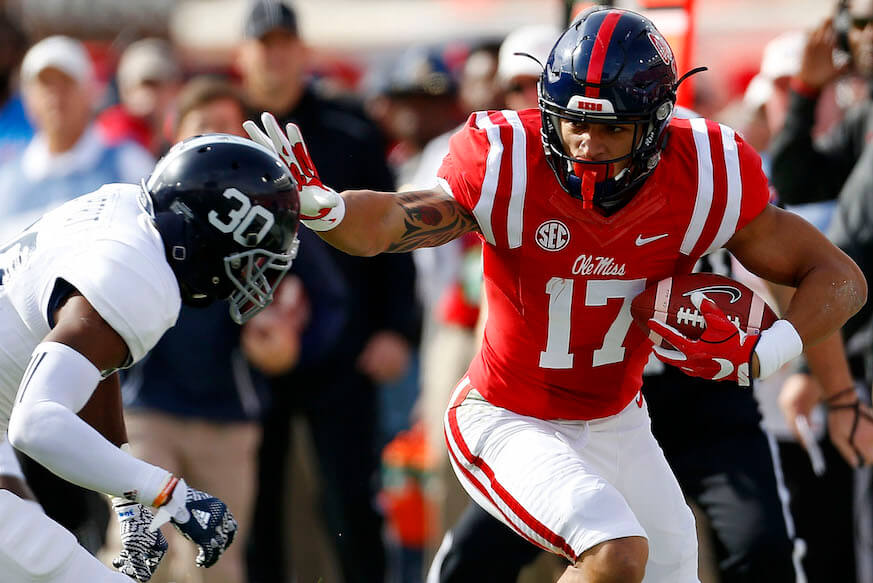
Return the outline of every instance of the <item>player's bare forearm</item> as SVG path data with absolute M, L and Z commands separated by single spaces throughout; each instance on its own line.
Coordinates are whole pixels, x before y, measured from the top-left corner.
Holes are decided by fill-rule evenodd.
M 806 360 L 811 373 L 816 377 L 822 387 L 825 398 L 839 393 L 849 387 L 853 386 L 853 380 L 845 352 L 843 341 L 840 332 L 835 332 L 818 343 L 805 350 Z
M 852 378 L 846 355 L 842 338 L 840 332 L 835 332 L 818 343 L 809 347 L 804 351 L 811 374 L 816 377 L 823 388 L 825 396 L 835 394 L 852 385 Z M 785 311 L 789 305 L 794 294 L 795 289 L 770 283 L 770 290 L 778 305 L 781 313 Z
M 346 205 L 346 213 L 342 222 L 334 229 L 319 233 L 328 243 L 352 255 L 370 256 L 385 252 L 395 253 L 412 251 L 417 248 L 442 245 L 466 233 L 475 231 L 478 227 L 473 217 L 451 197 L 437 188 L 432 190 L 398 193 L 386 193 L 371 191 L 348 191 L 341 193 Z
M 731 239 L 727 246 L 746 268 L 767 280 L 796 288 L 795 293 L 782 316 L 793 324 L 807 349 L 835 332 L 866 302 L 867 287 L 862 272 L 852 260 L 824 237 L 817 229 L 796 215 L 769 205 L 762 213 Z

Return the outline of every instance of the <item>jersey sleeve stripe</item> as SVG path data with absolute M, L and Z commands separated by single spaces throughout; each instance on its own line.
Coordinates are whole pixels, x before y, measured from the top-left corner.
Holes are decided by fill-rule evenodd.
M 479 225 L 483 236 L 489 244 L 496 245 L 492 223 L 492 214 L 500 173 L 500 164 L 503 152 L 503 146 L 500 136 L 499 128 L 492 122 L 486 112 L 477 112 L 476 117 L 476 124 L 478 128 L 485 130 L 490 146 L 486 161 L 486 168 L 480 197 L 473 209 L 473 213 Z
M 723 246 L 734 234 L 739 220 L 742 196 L 742 182 L 740 172 L 740 164 L 735 132 L 727 126 L 720 125 L 722 144 L 726 174 L 727 199 L 725 208 L 717 234 L 705 253 L 709 253 Z
M 690 121 L 698 161 L 697 192 L 691 220 L 680 247 L 680 252 L 688 256 L 692 253 L 700 238 L 712 205 L 713 193 L 712 170 L 712 161 L 706 120 L 702 118 L 695 118 Z
M 512 180 L 507 222 L 508 248 L 517 248 L 521 246 L 522 242 L 524 216 L 523 215 L 525 196 L 527 185 L 527 158 L 525 129 L 516 111 L 503 110 L 503 115 L 512 128 Z

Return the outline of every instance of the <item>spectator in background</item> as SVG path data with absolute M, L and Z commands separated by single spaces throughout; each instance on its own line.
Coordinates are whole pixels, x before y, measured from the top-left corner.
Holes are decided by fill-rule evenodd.
M 343 305 L 345 288 L 322 243 L 312 233 L 299 232 L 303 248 L 275 296 L 273 303 L 241 328 L 232 321 L 223 302 L 200 308 L 183 306 L 175 327 L 169 330 L 148 355 L 125 375 L 122 386 L 131 451 L 136 457 L 184 475 L 191 484 L 216 494 L 230 506 L 239 524 L 238 536 L 243 542 L 249 531 L 256 490 L 257 454 L 261 436 L 260 419 L 268 405 L 268 384 L 263 375 L 281 374 L 294 366 L 301 355 L 301 335 L 307 342 L 307 354 L 322 351 L 338 333 L 343 321 L 343 313 L 335 307 Z M 189 81 L 179 93 L 175 140 L 179 141 L 197 134 L 216 133 L 243 134 L 242 125 L 248 110 L 240 92 L 224 80 L 200 76 Z M 223 583 L 246 583 L 245 542 L 229 547 L 221 559 L 208 573 L 194 567 L 188 555 L 188 547 L 171 528 L 163 527 L 171 550 L 152 580 L 157 583 L 172 581 Z M 312 320 L 314 333 L 302 333 Z M 315 318 L 310 318 L 310 299 Z
M 413 255 L 416 264 L 417 290 L 423 307 L 424 323 L 420 355 L 421 363 L 420 386 L 414 416 L 418 421 L 411 432 L 400 434 L 400 443 L 411 444 L 414 451 L 423 452 L 427 467 L 425 471 L 408 467 L 411 485 L 425 502 L 423 512 L 413 516 L 398 510 L 389 514 L 394 524 L 413 523 L 424 536 L 413 544 L 413 536 L 395 534 L 404 546 L 434 550 L 442 533 L 441 524 L 450 524 L 466 504 L 466 497 L 452 474 L 445 453 L 441 419 L 449 393 L 472 359 L 476 347 L 473 331 L 477 318 L 481 284 L 481 249 L 477 236 L 468 236 L 439 247 L 416 250 Z M 472 46 L 459 70 L 456 105 L 445 108 L 449 115 L 444 120 L 434 119 L 429 123 L 434 126 L 455 120 L 455 110 L 464 115 L 474 111 L 499 109 L 503 106 L 502 92 L 496 80 L 498 42 L 485 42 Z M 455 125 L 426 144 L 418 157 L 413 176 L 406 187 L 414 190 L 432 187 L 436 182 L 437 171 L 448 150 L 449 139 L 461 126 Z M 417 578 L 403 579 L 414 582 Z M 388 494 L 389 505 L 393 498 Z
M 813 132 L 816 122 L 816 107 L 823 91 L 847 73 L 859 75 L 868 83 L 873 82 L 873 0 L 857 0 L 852 3 L 848 17 L 847 43 L 850 57 L 849 64 L 836 64 L 833 56 L 838 38 L 833 19 L 827 19 L 810 33 L 804 47 L 799 69 L 790 82 L 790 94 L 785 122 L 771 144 L 772 172 L 771 180 L 781 199 L 790 204 L 836 199 L 840 193 L 873 192 L 873 165 L 858 163 L 865 155 L 873 157 L 873 150 L 867 137 L 873 127 L 873 106 L 869 96 L 852 108 L 826 135 L 814 140 Z
M 25 107 L 36 129 L 36 133 L 23 152 L 6 162 L 0 169 L 0 239 L 25 227 L 46 211 L 84 192 L 89 192 L 106 183 L 119 182 L 137 183 L 149 174 L 154 164 L 154 158 L 139 145 L 128 141 L 110 144 L 94 125 L 94 110 L 97 94 L 92 64 L 85 48 L 79 41 L 63 36 L 53 36 L 40 41 L 29 49 L 22 62 L 20 74 Z
M 839 207 L 831 227 L 832 236 L 841 241 L 841 247 L 853 257 L 869 279 L 873 274 L 870 259 L 857 252 L 856 247 L 868 238 L 868 226 L 864 212 L 866 200 L 873 196 L 873 147 L 869 138 L 873 128 L 873 102 L 869 94 L 869 84 L 873 83 L 873 0 L 856 0 L 849 8 L 847 23 L 848 64 L 836 64 L 833 56 L 838 37 L 833 19 L 825 19 L 809 36 L 804 46 L 800 66 L 790 85 L 790 95 L 784 125 L 771 144 L 772 170 L 771 180 L 781 200 L 787 204 L 795 204 L 839 199 Z M 847 72 L 856 75 L 868 83 L 868 93 L 863 100 L 851 107 L 843 118 L 823 136 L 816 137 L 813 132 L 817 121 L 816 108 L 823 92 L 839 81 Z M 861 331 L 870 325 L 871 306 L 867 304 L 845 327 L 843 333 L 851 349 Z M 873 376 L 870 368 L 858 363 L 870 357 L 869 341 L 859 341 L 864 348 L 862 358 L 851 359 L 856 376 L 866 376 L 868 382 Z
M 133 142 L 109 144 L 93 124 L 96 89 L 91 60 L 83 45 L 70 37 L 53 36 L 36 43 L 25 54 L 19 71 L 25 107 L 36 128 L 36 133 L 24 150 L 0 167 L 0 241 L 21 230 L 47 211 L 83 193 L 92 191 L 107 183 L 121 182 L 138 183 L 150 174 L 154 161 L 148 152 Z M 22 454 L 22 465 L 28 481 L 49 515 L 75 534 L 83 546 L 94 554 L 103 545 L 108 519 L 108 508 L 102 496 L 75 486 L 58 478 Z
M 799 69 L 791 80 L 789 101 L 784 125 L 771 144 L 772 170 L 771 180 L 781 200 L 787 204 L 795 204 L 837 200 L 837 206 L 827 230 L 830 238 L 856 261 L 869 281 L 873 275 L 873 265 L 865 248 L 870 238 L 870 201 L 873 196 L 873 147 L 869 138 L 873 129 L 873 102 L 868 91 L 873 79 L 873 1 L 855 0 L 832 18 L 825 19 L 809 35 L 803 49 Z M 855 410 L 832 406 L 859 401 L 869 403 L 870 395 L 872 349 L 870 340 L 871 308 L 869 302 L 842 329 L 859 395 L 846 390 L 840 403 L 830 401 L 827 416 L 829 428 L 841 419 L 854 414 L 861 430 L 868 421 Z M 855 472 L 855 507 L 853 511 L 856 559 L 859 580 L 873 581 L 871 530 L 873 526 L 870 516 L 871 476 L 869 467 Z M 853 105 L 839 122 L 823 135 L 814 135 L 819 118 L 817 107 L 825 97 L 847 74 L 861 79 L 868 85 L 863 100 Z M 789 415 L 809 412 L 822 397 L 808 384 L 801 390 L 796 390 L 785 408 Z M 847 59 L 835 59 L 835 51 Z
M 853 507 L 853 473 L 827 435 L 828 426 L 826 406 L 815 406 L 821 399 L 821 383 L 809 370 L 804 357 L 784 367 L 780 374 L 756 384 L 755 391 L 763 416 L 763 427 L 775 437 L 798 538 L 805 542 L 802 563 L 809 581 L 830 580 L 855 581 L 857 559 L 854 547 L 853 514 L 865 510 Z M 778 35 L 765 45 L 759 71 L 746 89 L 743 104 L 753 115 L 753 122 L 744 126 L 744 132 L 762 152 L 764 170 L 769 174 L 770 160 L 766 150 L 785 123 L 791 97 L 790 80 L 800 71 L 807 35 L 799 30 Z M 813 135 L 820 135 L 835 123 L 843 113 L 838 97 L 847 87 L 839 91 L 834 83 L 823 92 L 815 107 L 815 125 L 809 129 Z M 834 199 L 800 204 L 780 204 L 803 217 L 819 229 L 826 231 L 835 207 Z M 813 467 L 807 450 L 797 434 L 796 419 L 798 414 L 803 414 L 823 455 L 824 468 Z M 774 303 L 785 306 L 793 291 L 780 286 L 766 286 L 759 282 L 761 293 L 769 293 Z M 844 354 L 829 354 L 824 362 L 825 375 L 832 377 L 834 372 L 846 366 Z M 739 277 L 757 280 L 752 274 L 742 273 Z M 833 500 L 826 508 L 821 505 L 821 499 Z M 825 377 L 824 383 L 834 382 Z
M 24 148 L 33 135 L 33 129 L 25 113 L 18 85 L 18 67 L 29 44 L 26 35 L 5 9 L 0 9 L 0 165 Z
M 285 577 L 282 558 L 288 554 L 283 535 L 285 510 L 277 494 L 289 488 L 283 472 L 289 449 L 289 430 L 293 412 L 301 412 L 309 426 L 323 487 L 322 509 L 346 583 L 383 581 L 385 574 L 385 548 L 382 536 L 382 517 L 375 504 L 379 486 L 380 451 L 376 441 L 379 424 L 378 385 L 404 377 L 417 343 L 420 316 L 414 295 L 415 272 L 411 256 L 399 255 L 363 258 L 349 256 L 331 248 L 331 256 L 339 267 L 350 292 L 345 308 L 350 317 L 338 336 L 339 344 L 320 361 L 305 363 L 273 381 L 274 404 L 266 419 L 260 456 L 259 489 L 249 559 L 251 583 L 283 581 Z M 296 14 L 287 4 L 268 0 L 257 0 L 250 5 L 237 61 L 247 99 L 255 109 L 272 111 L 282 123 L 294 122 L 307 134 L 309 151 L 326 178 L 349 188 L 373 188 L 384 191 L 393 190 L 393 180 L 386 162 L 384 138 L 359 105 L 323 97 L 306 80 L 306 48 L 298 30 Z
M 475 111 L 502 109 L 504 103 L 502 88 L 496 79 L 499 43 L 485 42 L 471 48 L 460 70 L 458 85 L 456 109 L 464 116 Z M 426 319 L 430 317 L 448 287 L 456 283 L 461 263 L 462 249 L 466 247 L 458 240 L 439 247 L 417 250 L 412 254 L 416 263 L 419 296 L 422 302 Z M 458 124 L 430 140 L 421 151 L 415 171 L 407 185 L 410 189 L 427 188 L 436 183 L 437 172 L 448 149 L 449 139 L 462 126 Z M 444 403 L 440 402 L 438 426 L 441 426 L 441 419 Z
M 457 127 L 465 114 L 458 105 L 458 84 L 444 57 L 437 47 L 415 46 L 405 51 L 384 70 L 376 82 L 375 95 L 368 100 L 367 109 L 381 125 L 393 143 L 389 155 L 389 162 L 394 170 L 397 184 L 407 186 L 413 178 L 421 161 L 422 151 L 429 141 L 446 132 Z
M 137 41 L 128 46 L 121 55 L 116 75 L 119 103 L 106 109 L 98 117 L 98 124 L 106 136 L 113 142 L 128 139 L 134 140 L 158 157 L 169 147 L 168 138 L 173 132 L 167 130 L 175 98 L 182 81 L 182 72 L 180 63 L 171 44 L 167 40 L 156 38 L 145 38 Z
M 561 32 L 558 28 L 548 25 L 531 25 L 518 28 L 508 34 L 501 44 L 499 58 L 498 77 L 504 92 L 507 108 L 514 110 L 520 110 L 537 107 L 537 85 L 550 50 Z

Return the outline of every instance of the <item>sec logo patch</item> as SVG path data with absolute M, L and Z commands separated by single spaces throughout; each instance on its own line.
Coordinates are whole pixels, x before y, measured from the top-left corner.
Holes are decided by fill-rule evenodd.
M 570 234 L 566 225 L 562 222 L 558 220 L 550 220 L 543 223 L 537 228 L 535 236 L 537 244 L 543 249 L 547 251 L 559 251 L 566 247 L 570 239 Z

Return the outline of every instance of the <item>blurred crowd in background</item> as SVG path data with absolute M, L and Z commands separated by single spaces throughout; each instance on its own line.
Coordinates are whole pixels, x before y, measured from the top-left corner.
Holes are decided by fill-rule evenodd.
M 335 188 L 415 189 L 432 186 L 450 136 L 473 110 L 537 107 L 536 82 L 550 48 L 573 14 L 592 3 L 549 0 L 270 1 L 5 0 L 0 15 L 0 238 L 6 239 L 53 206 L 110 182 L 139 182 L 174 142 L 206 131 L 243 135 L 241 123 L 267 111 L 301 126 L 324 182 Z M 440 421 L 448 396 L 476 350 L 482 262 L 476 237 L 408 255 L 357 260 L 345 256 L 303 232 L 300 257 L 270 312 L 274 325 L 235 327 L 219 307 L 204 315 L 186 308 L 177 327 L 123 382 L 133 453 L 187 476 L 192 485 L 224 498 L 240 521 L 240 540 L 207 576 L 187 568 L 191 560 L 167 560 L 155 580 L 185 582 L 422 582 L 443 536 L 469 502 L 448 468 Z M 853 107 L 869 99 L 869 71 L 838 70 L 816 87 L 795 83 L 805 56 L 825 45 L 810 41 L 810 31 L 829 27 L 838 5 L 821 1 L 679 0 L 615 4 L 645 11 L 672 42 L 685 67 L 710 66 L 679 94 L 683 106 L 733 127 L 771 163 L 770 146 L 784 124 L 794 90 L 812 101 L 814 136 L 823 135 Z M 797 525 L 842 548 L 848 575 L 809 581 L 872 581 L 871 524 L 859 517 L 870 494 L 869 474 L 852 474 L 832 452 L 828 468 L 839 476 L 818 479 L 804 454 L 785 476 L 795 500 L 845 500 L 830 516 L 805 519 L 803 507 L 795 507 Z M 105 501 L 43 475 L 30 479 L 41 500 L 80 500 L 80 504 L 43 504 L 95 554 L 110 556 L 115 539 Z M 813 384 L 798 367 L 756 386 L 764 425 L 790 453 L 798 438 L 782 411 L 797 407 L 783 392 L 783 383 Z M 825 231 L 836 202 L 791 199 L 806 216 Z M 547 558 L 522 572 L 523 581 L 550 581 L 559 573 Z M 870 387 L 864 364 L 871 342 L 863 337 L 854 344 L 858 385 Z M 799 552 L 810 563 L 835 552 L 810 538 Z M 720 580 L 717 547 L 708 554 L 707 582 Z M 826 441 L 825 413 L 810 415 L 817 440 Z M 867 20 L 849 24 L 870 34 Z M 41 469 L 24 463 L 31 476 Z

